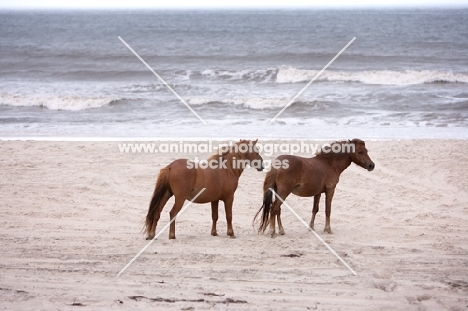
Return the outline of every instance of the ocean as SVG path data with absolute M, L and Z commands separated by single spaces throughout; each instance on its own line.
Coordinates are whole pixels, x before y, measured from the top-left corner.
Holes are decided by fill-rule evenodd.
M 54 138 L 145 138 L 150 139 L 195 138 L 272 139 L 288 138 L 301 139 L 330 139 L 356 138 L 366 139 L 449 138 L 468 139 L 468 9 L 427 10 L 375 9 L 371 10 L 201 10 L 185 11 L 170 10 L 58 11 L 0 11 L 0 137 L 48 139 Z M 281 113 L 275 121 L 269 122 L 354 38 L 352 44 Z M 138 59 L 119 37 L 129 45 L 203 120 L 205 124 Z

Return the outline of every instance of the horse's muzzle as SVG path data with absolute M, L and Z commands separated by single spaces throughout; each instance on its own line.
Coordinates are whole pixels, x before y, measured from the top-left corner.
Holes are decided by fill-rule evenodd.
M 367 170 L 370 171 L 374 170 L 375 166 L 375 164 L 373 163 L 371 163 L 367 165 Z

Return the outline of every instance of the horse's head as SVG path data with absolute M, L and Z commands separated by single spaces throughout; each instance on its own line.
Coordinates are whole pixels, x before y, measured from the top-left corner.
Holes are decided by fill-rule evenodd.
M 370 158 L 368 154 L 368 152 L 365 146 L 365 142 L 359 139 L 354 139 L 347 142 L 353 145 L 354 145 L 354 152 L 351 153 L 352 161 L 353 162 L 358 165 L 368 170 L 368 171 L 372 171 L 375 167 L 374 163 Z
M 237 143 L 237 148 L 239 156 L 244 160 L 247 161 L 250 166 L 258 170 L 258 171 L 262 171 L 264 168 L 263 162 L 263 158 L 260 156 L 258 148 L 256 144 L 258 141 L 258 139 L 254 141 L 246 140 L 242 140 Z

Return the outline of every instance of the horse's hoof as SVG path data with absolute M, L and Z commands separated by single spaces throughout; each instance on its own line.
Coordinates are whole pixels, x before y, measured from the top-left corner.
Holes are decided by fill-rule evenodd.
M 235 239 L 237 237 L 235 235 L 231 235 L 229 236 L 231 239 Z
M 326 227 L 324 230 L 324 233 L 327 233 L 332 234 L 332 231 L 330 227 Z
M 285 231 L 284 230 L 280 230 L 279 233 L 279 235 L 285 235 Z
M 218 236 L 217 232 L 212 232 L 211 235 L 214 236 Z
M 147 240 L 152 240 L 153 239 L 155 235 L 149 235 L 151 236 L 147 236 L 146 239 Z
M 170 234 L 169 239 L 176 239 L 175 235 L 171 236 Z
M 270 237 L 271 235 L 271 238 L 275 238 L 276 237 L 276 233 L 271 233 Z

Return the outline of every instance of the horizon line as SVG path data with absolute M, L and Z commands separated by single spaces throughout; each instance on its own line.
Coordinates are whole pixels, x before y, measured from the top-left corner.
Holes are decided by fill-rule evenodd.
M 334 10 L 346 10 L 367 9 L 371 10 L 388 9 L 407 9 L 411 10 L 430 9 L 453 9 L 468 8 L 468 3 L 464 4 L 447 3 L 443 4 L 425 4 L 421 5 L 391 4 L 357 5 L 325 5 L 291 6 L 118 6 L 114 7 L 96 6 L 10 6 L 0 6 L 0 11 L 15 10 L 19 11 L 22 10 L 26 11 L 37 10 L 51 11 L 54 10 L 100 10 L 116 11 L 129 10 L 153 10 L 180 11 L 189 10 L 193 11 L 212 10 L 222 10 L 226 11 L 239 10 L 245 11 L 252 10 Z

